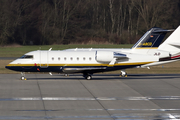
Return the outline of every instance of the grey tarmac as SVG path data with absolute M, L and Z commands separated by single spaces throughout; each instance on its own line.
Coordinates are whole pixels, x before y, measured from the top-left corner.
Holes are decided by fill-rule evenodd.
M 50 120 L 54 119 L 61 120 L 109 120 L 132 119 L 157 119 L 161 120 L 170 119 L 177 120 L 175 119 L 180 119 L 180 74 L 139 74 L 135 75 L 131 74 L 126 78 L 122 78 L 115 74 L 94 74 L 92 80 L 85 80 L 80 74 L 74 75 L 73 74 L 67 77 L 59 74 L 53 74 L 52 76 L 45 74 L 26 74 L 27 80 L 25 81 L 20 80 L 20 74 L 0 74 L 0 120 L 22 120 L 26 119 L 31 120 Z
M 13 60 L 17 59 L 17 57 L 0 57 L 0 60 Z

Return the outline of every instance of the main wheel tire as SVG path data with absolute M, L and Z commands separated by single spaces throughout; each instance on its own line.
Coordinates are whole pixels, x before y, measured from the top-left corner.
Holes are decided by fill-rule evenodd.
M 68 74 L 64 74 L 65 77 L 68 77 L 70 75 Z
M 120 77 L 127 77 L 127 73 L 125 71 L 121 71 Z
M 86 78 L 87 80 L 91 80 L 92 78 L 92 76 L 91 75 L 87 75 Z

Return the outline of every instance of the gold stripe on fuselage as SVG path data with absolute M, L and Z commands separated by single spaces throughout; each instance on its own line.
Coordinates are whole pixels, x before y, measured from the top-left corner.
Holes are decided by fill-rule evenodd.
M 142 65 L 152 63 L 154 62 L 139 62 L 135 63 L 117 63 L 113 65 L 105 64 L 45 64 L 47 65 L 39 64 L 34 65 L 36 64 L 9 64 L 6 66 L 21 66 L 19 67 L 24 66 L 78 66 L 76 67 L 81 66 L 119 66 L 134 65 Z

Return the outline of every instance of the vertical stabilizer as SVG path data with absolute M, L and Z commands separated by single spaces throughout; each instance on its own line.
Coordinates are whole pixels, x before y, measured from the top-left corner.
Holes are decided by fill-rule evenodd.
M 174 53 L 175 52 L 180 52 L 180 26 L 165 40 L 158 48 L 159 50 L 170 51 Z
M 133 49 L 146 49 L 155 48 L 157 49 L 161 43 L 168 31 L 169 32 L 173 30 L 167 30 L 160 28 L 155 27 L 153 28 L 152 28 L 145 33 L 139 40 L 132 48 Z

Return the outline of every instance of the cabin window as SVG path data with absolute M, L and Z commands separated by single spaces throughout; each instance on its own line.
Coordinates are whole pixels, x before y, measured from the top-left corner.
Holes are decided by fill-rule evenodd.
M 20 57 L 20 59 L 33 59 L 33 55 L 22 55 L 24 56 Z
M 90 62 L 92 59 L 90 56 L 89 58 Z
M 72 56 L 70 59 L 73 60 Z
M 65 60 L 68 58 L 64 57 L 64 61 Z
M 77 57 L 77 60 L 79 60 L 79 57 Z
M 58 57 L 58 60 L 60 60 L 60 57 Z
M 54 60 L 54 57 L 52 57 L 52 60 Z
M 85 57 L 83 57 L 83 60 L 85 60 Z

